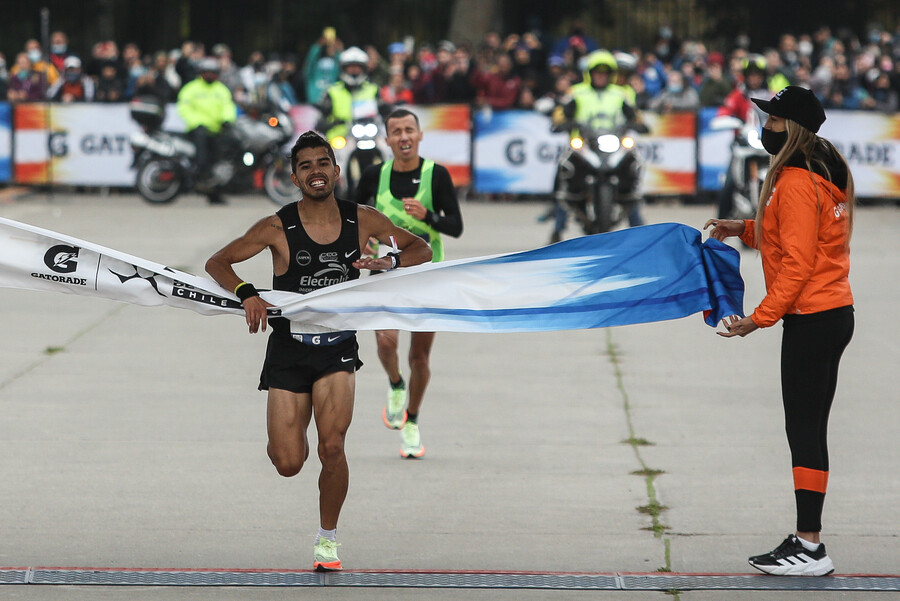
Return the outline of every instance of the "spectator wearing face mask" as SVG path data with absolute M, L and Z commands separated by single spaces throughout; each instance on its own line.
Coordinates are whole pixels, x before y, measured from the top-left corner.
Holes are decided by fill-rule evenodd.
M 47 87 L 45 74 L 34 69 L 31 61 L 25 52 L 20 52 L 16 57 L 16 63 L 11 71 L 8 84 L 7 99 L 11 102 L 35 101 L 44 100 Z
M 665 88 L 667 81 L 666 70 L 662 61 L 654 53 L 645 53 L 638 64 L 638 71 L 644 80 L 645 88 L 647 92 L 651 97 L 655 97 Z
M 25 42 L 24 53 L 30 61 L 30 70 L 42 74 L 45 85 L 51 85 L 56 82 L 60 75 L 56 68 L 48 61 L 44 59 L 43 53 L 39 42 L 33 38 Z M 18 60 L 17 63 L 9 73 L 16 76 L 19 70 Z M 46 87 L 41 91 L 43 96 L 46 91 Z
M 666 87 L 662 93 L 651 101 L 649 106 L 650 110 L 661 112 L 667 112 L 677 110 L 692 110 L 698 108 L 700 104 L 698 92 L 692 87 L 684 85 L 684 76 L 682 72 L 677 70 L 672 70 L 668 75 L 668 79 Z
M 65 59 L 63 66 L 63 76 L 48 89 L 47 96 L 52 101 L 67 103 L 76 102 L 90 102 L 94 100 L 95 90 L 94 81 L 82 73 L 82 61 L 77 56 L 70 56 Z
M 55 31 L 51 34 L 50 41 L 50 47 L 49 60 L 60 74 L 65 70 L 64 62 L 67 58 L 72 55 L 69 48 L 67 35 L 61 31 Z

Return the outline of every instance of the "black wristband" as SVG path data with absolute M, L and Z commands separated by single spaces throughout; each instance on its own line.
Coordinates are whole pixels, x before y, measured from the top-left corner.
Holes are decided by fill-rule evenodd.
M 257 290 L 250 282 L 243 282 L 235 288 L 235 294 L 242 302 L 249 298 L 256 296 L 260 296 Z
M 401 267 L 401 262 L 399 253 L 390 252 L 385 256 L 391 257 L 393 265 L 392 265 L 391 269 L 395 269 Z

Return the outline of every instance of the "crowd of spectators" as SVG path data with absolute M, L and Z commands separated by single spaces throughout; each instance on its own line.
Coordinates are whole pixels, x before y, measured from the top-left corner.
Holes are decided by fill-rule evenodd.
M 651 48 L 614 48 L 630 67 L 619 72 L 619 77 L 634 89 L 638 108 L 662 112 L 720 105 L 727 94 L 741 82 L 747 60 L 764 61 L 772 93 L 789 83 L 812 89 L 827 108 L 897 111 L 900 94 L 900 25 L 894 30 L 874 28 L 864 37 L 824 26 L 810 33 L 781 35 L 778 47 L 756 48 L 747 36 L 741 36 L 728 48 L 711 48 L 698 40 L 679 40 L 669 28 L 663 28 Z M 115 41 L 96 42 L 85 57 L 73 52 L 64 32 L 54 31 L 45 50 L 36 39 L 27 40 L 10 65 L 0 53 L 0 97 L 11 101 L 122 102 L 138 95 L 151 95 L 166 103 L 174 101 L 181 86 L 196 77 L 195 66 L 204 56 L 214 56 L 221 64 L 220 80 L 230 88 L 239 107 L 267 101 L 283 104 L 318 103 L 325 89 L 339 78 L 339 56 L 345 45 L 331 27 L 312 43 L 304 57 L 253 52 L 240 65 L 227 45 L 219 42 L 208 51 L 202 43 L 187 40 L 177 49 L 148 52 L 129 42 L 120 49 Z M 434 43 L 414 43 L 411 38 L 390 44 L 382 50 L 373 45 L 363 46 L 369 56 L 369 79 L 380 87 L 381 99 L 390 104 L 468 103 L 493 109 L 530 108 L 542 97 L 560 98 L 572 84 L 582 80 L 580 60 L 599 45 L 584 29 L 577 26 L 558 40 L 534 32 L 503 36 L 492 31 L 476 44 L 445 40 Z

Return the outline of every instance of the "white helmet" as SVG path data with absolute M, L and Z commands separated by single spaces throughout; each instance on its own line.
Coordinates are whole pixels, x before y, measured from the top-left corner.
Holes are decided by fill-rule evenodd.
M 347 49 L 340 54 L 339 62 L 341 69 L 340 79 L 350 86 L 360 86 L 367 78 L 367 74 L 368 54 L 358 47 L 354 46 Z M 362 71 L 359 75 L 350 75 L 344 71 L 345 66 L 354 64 L 364 67 Z
M 341 67 L 351 64 L 367 65 L 369 57 L 367 53 L 358 47 L 354 46 L 343 51 L 340 55 L 339 61 Z
M 219 74 L 221 67 L 219 61 L 213 57 L 204 57 L 198 61 L 197 66 L 197 72 L 201 73 L 205 72 L 209 72 Z
M 618 68 L 621 71 L 632 72 L 636 70 L 637 66 L 637 59 L 630 53 L 620 51 L 614 54 Z

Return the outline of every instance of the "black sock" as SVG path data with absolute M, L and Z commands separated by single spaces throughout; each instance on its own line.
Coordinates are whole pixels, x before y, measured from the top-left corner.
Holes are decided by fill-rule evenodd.
M 389 378 L 390 387 L 396 390 L 397 389 L 405 389 L 405 382 L 401 376 L 398 382 L 396 383 L 392 382 Z
M 417 413 L 411 413 L 407 411 L 407 422 L 415 424 L 416 422 L 417 424 Z

